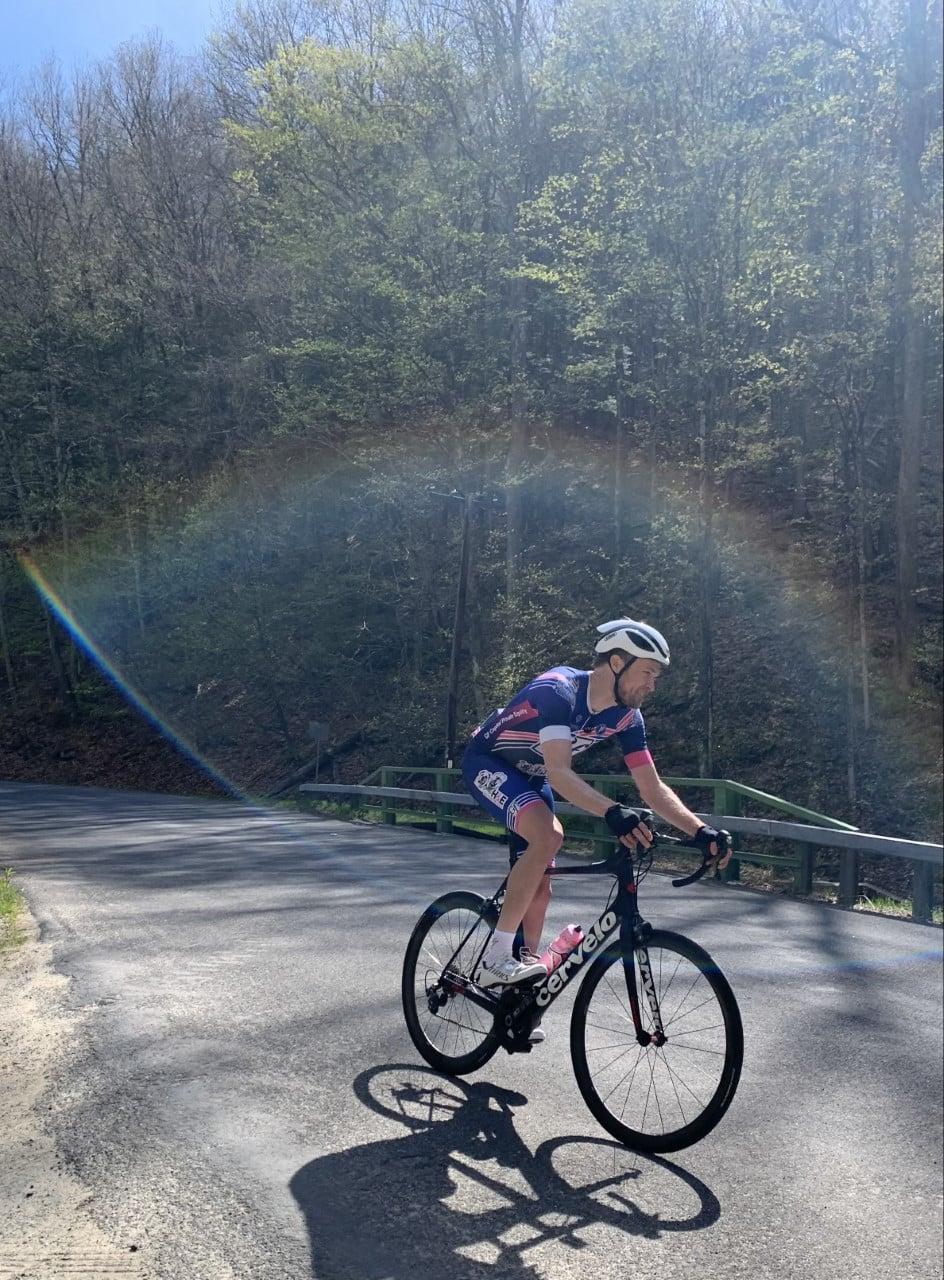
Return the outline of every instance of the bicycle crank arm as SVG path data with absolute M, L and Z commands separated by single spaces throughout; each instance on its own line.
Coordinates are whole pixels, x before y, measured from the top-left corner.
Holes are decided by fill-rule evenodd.
M 462 995 L 467 1001 L 480 1007 L 492 1015 L 496 1014 L 500 1001 L 494 994 L 482 990 L 463 975 L 446 970 L 443 974 L 438 985 L 447 997 Z
M 531 995 L 531 990 L 536 983 L 523 983 L 506 989 L 499 998 L 495 1024 L 502 1045 L 508 1053 L 531 1052 L 530 1034 L 540 1013 Z

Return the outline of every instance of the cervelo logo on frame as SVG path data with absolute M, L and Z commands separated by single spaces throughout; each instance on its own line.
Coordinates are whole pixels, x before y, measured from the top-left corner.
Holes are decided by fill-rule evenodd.
M 610 932 L 615 928 L 618 918 L 615 912 L 610 911 L 604 914 L 594 925 L 578 946 L 564 959 L 559 967 L 540 985 L 536 998 L 536 1004 L 544 1008 L 567 984 L 589 956 L 603 943 Z
M 652 1012 L 654 1024 L 657 1032 L 662 1033 L 663 1029 L 648 954 L 645 949 L 638 949 L 636 953 L 637 961 L 643 986 Z

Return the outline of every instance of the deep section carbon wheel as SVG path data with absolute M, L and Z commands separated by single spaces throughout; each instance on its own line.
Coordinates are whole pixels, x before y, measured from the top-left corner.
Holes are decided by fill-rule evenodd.
M 645 942 L 653 994 L 645 990 L 636 953 L 632 958 L 644 1033 L 654 1033 L 650 998 L 656 999 L 666 1041 L 640 1045 L 631 1015 L 621 942 L 613 942 L 590 967 L 576 999 L 571 1022 L 571 1054 L 579 1088 L 592 1113 L 609 1133 L 633 1149 L 651 1152 L 674 1152 L 703 1138 L 722 1118 L 736 1091 L 743 1059 L 743 1030 L 736 1001 L 729 984 L 706 951 L 687 938 L 667 931 L 653 930 Z
M 442 896 L 426 909 L 413 931 L 405 953 L 402 978 L 402 1002 L 408 1030 L 417 1050 L 430 1065 L 444 1073 L 461 1075 L 481 1068 L 500 1047 L 492 1013 L 465 996 L 487 940 L 498 918 L 494 905 L 472 892 L 458 891 Z

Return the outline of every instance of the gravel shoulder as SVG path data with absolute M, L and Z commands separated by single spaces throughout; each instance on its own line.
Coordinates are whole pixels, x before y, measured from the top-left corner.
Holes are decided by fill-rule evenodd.
M 0 1280 L 93 1280 L 105 1277 L 127 1280 L 151 1280 L 151 1274 L 137 1254 L 138 1246 L 110 1239 L 92 1219 L 93 1195 L 67 1168 L 44 1119 L 55 1106 L 56 1080 L 61 1078 L 81 1036 L 83 1017 L 64 1008 L 70 980 L 51 969 L 51 947 L 41 941 L 34 917 L 24 907 L 19 922 L 23 943 L 0 954 L 0 1094 L 3 1104 L 0 1170 Z

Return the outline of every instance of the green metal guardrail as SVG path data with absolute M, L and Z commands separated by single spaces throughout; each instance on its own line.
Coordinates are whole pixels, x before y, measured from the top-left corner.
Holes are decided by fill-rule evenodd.
M 813 861 L 816 848 L 833 847 L 841 860 L 840 903 L 851 908 L 859 897 L 858 861 L 863 854 L 909 860 L 913 871 L 912 917 L 926 923 L 932 919 L 935 871 L 944 867 L 944 850 L 940 845 L 865 834 L 850 825 L 729 780 L 670 778 L 670 784 L 713 790 L 717 812 L 699 814 L 707 821 L 728 827 L 736 835 L 749 835 L 791 844 L 795 853 L 786 856 L 741 850 L 740 859 L 754 864 L 792 866 L 795 891 L 808 895 L 812 888 Z M 440 832 L 470 830 L 462 815 L 472 810 L 474 829 L 504 834 L 503 829 L 479 812 L 474 800 L 466 793 L 445 790 L 459 771 L 445 769 L 386 766 L 374 771 L 363 784 L 304 784 L 298 788 L 302 793 L 341 794 L 381 813 L 382 821 L 394 824 L 398 816 L 433 823 Z M 557 810 L 568 815 L 568 832 L 593 843 L 594 856 L 604 856 L 612 849 L 612 837 L 600 819 L 596 819 L 569 804 L 560 803 Z M 733 792 L 796 817 L 821 819 L 816 825 L 740 816 L 726 811 Z M 615 786 L 626 788 L 623 775 L 585 775 L 605 793 Z M 393 785 L 405 775 L 435 778 L 435 790 Z M 417 803 L 431 805 L 434 812 L 417 810 Z M 371 784 L 379 774 L 380 785 Z
M 675 789 L 698 789 L 712 793 L 712 812 L 722 815 L 742 817 L 745 799 L 767 808 L 817 825 L 838 830 L 855 831 L 857 827 L 729 779 L 697 778 L 673 776 L 663 780 Z M 756 865 L 784 866 L 794 870 L 794 891 L 804 895 L 811 893 L 813 885 L 813 853 L 808 845 L 797 843 L 789 854 L 750 852 L 737 850 L 724 874 L 726 881 L 738 881 L 743 861 Z M 409 766 L 381 766 L 365 778 L 362 785 L 378 782 L 384 786 L 397 786 L 397 780 L 409 777 L 426 777 L 434 779 L 434 790 L 444 792 L 453 789 L 449 784 L 458 782 L 458 789 L 462 788 L 460 770 Z M 595 852 L 604 853 L 609 846 L 610 836 L 603 824 L 588 815 L 582 815 L 571 826 L 572 833 L 593 839 Z M 585 774 L 594 787 L 615 799 L 626 796 L 627 778 L 625 774 Z M 840 855 L 840 894 L 850 892 L 858 870 L 854 854 L 844 850 Z M 447 804 L 436 807 L 436 830 L 442 832 L 452 831 L 451 811 Z M 381 807 L 382 821 L 394 824 L 398 809 L 393 804 Z

